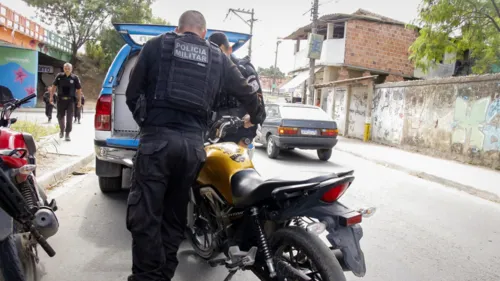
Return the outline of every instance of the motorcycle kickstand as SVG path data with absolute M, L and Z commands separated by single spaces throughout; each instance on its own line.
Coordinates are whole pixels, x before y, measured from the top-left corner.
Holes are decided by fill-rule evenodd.
M 229 259 L 225 263 L 226 267 L 230 271 L 228 275 L 223 281 L 230 281 L 237 271 L 244 268 L 248 266 L 252 266 L 255 262 L 255 258 L 257 253 L 258 247 L 253 247 L 247 252 L 242 252 L 238 246 L 231 246 L 228 251 Z M 215 260 L 212 264 L 220 263 L 220 260 Z

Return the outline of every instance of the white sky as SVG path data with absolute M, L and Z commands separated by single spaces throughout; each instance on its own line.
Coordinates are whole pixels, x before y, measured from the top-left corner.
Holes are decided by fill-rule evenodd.
M 259 20 L 254 23 L 254 35 L 252 51 L 252 61 L 256 67 L 268 67 L 274 64 L 275 47 L 277 38 L 286 36 L 310 22 L 310 13 L 303 15 L 306 11 L 310 9 L 312 0 L 203 0 L 184 0 L 180 1 L 158 0 L 153 4 L 153 15 L 166 19 L 176 26 L 179 16 L 188 9 L 194 9 L 204 13 L 209 28 L 248 33 L 250 28 L 239 18 L 231 13 L 225 22 L 224 19 L 229 8 L 239 9 L 255 9 L 255 18 Z M 319 0 L 320 5 L 319 10 L 320 15 L 335 13 L 351 13 L 360 8 L 405 22 L 411 22 L 417 15 L 417 9 L 421 0 Z M 279 46 L 278 67 L 283 71 L 287 72 L 293 69 L 293 50 L 294 42 L 287 40 Z M 0 0 L 5 5 L 29 17 L 35 16 L 34 10 L 26 5 L 22 0 Z M 239 57 L 247 55 L 247 44 L 235 54 Z

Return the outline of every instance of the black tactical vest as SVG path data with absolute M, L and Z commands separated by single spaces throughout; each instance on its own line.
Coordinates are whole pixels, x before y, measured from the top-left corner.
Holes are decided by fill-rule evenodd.
M 218 47 L 195 35 L 187 34 L 166 33 L 162 37 L 161 61 L 159 69 L 155 94 L 151 102 L 151 106 L 156 107 L 165 107 L 183 111 L 198 115 L 204 118 L 209 118 L 214 101 L 222 86 L 222 76 L 223 70 L 222 53 Z
M 237 66 L 243 77 L 247 79 L 247 83 L 252 86 L 256 93 L 261 88 L 260 83 L 258 75 L 255 71 L 253 66 L 250 62 L 250 60 L 248 56 L 242 59 L 238 59 L 233 55 L 231 55 L 231 59 L 233 63 Z M 233 111 L 233 113 L 235 109 L 241 108 L 240 113 L 241 117 L 247 113 L 241 106 L 241 105 L 235 97 L 226 92 L 222 92 L 219 97 L 217 104 L 217 110 L 224 112 L 229 111 Z M 222 114 L 218 114 L 219 116 Z

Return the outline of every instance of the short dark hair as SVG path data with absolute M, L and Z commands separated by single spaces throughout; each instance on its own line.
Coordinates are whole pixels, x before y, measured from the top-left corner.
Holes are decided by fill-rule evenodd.
M 209 36 L 208 40 L 214 43 L 218 46 L 224 45 L 227 48 L 229 48 L 229 41 L 227 37 L 224 33 L 220 32 L 215 32 Z
M 189 10 L 185 12 L 184 12 L 179 19 L 178 27 L 181 31 L 182 30 L 189 27 L 194 28 L 201 30 L 206 30 L 206 21 L 204 17 L 200 12 L 193 10 Z

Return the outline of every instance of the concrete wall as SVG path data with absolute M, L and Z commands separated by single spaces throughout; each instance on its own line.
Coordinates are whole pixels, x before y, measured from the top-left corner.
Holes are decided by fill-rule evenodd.
M 377 142 L 394 145 L 412 147 L 422 151 L 439 154 L 470 163 L 500 168 L 500 75 L 473 76 L 408 82 L 402 82 L 377 85 L 374 94 L 372 117 L 372 140 Z
M 412 76 L 414 71 L 414 65 L 408 60 L 409 54 L 408 49 L 417 37 L 417 32 L 413 30 L 407 29 L 401 25 L 387 24 L 362 20 L 349 20 L 347 24 L 345 55 L 345 64 L 355 66 L 371 69 L 376 69 L 386 71 L 394 74 Z

